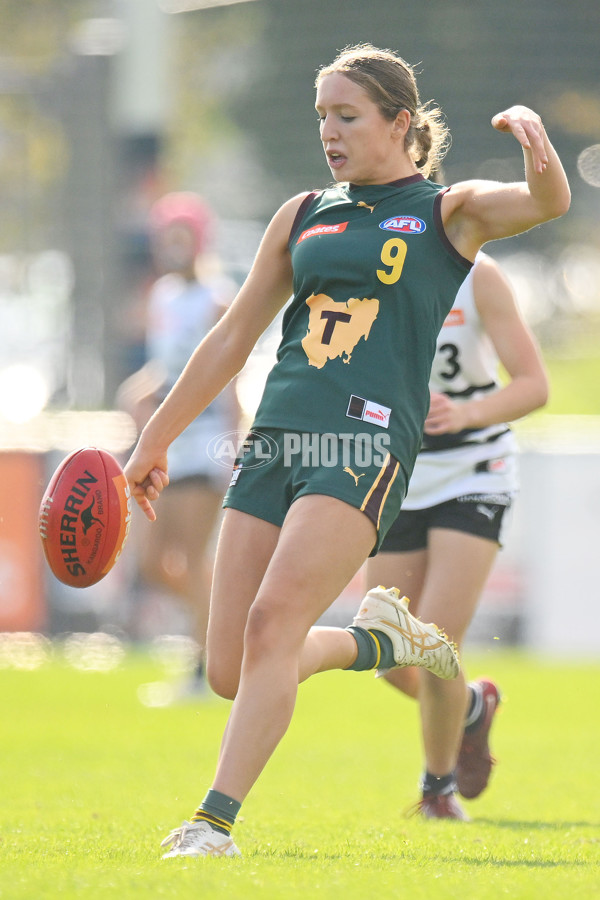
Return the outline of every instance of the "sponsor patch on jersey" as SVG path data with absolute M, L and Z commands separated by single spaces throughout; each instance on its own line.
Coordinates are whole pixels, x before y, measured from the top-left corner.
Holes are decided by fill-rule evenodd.
M 471 494 L 467 494 L 456 497 L 456 502 L 461 503 L 480 503 L 497 505 L 509 507 L 511 506 L 511 497 L 509 493 L 473 493 Z
M 465 324 L 465 317 L 463 309 L 456 309 L 452 308 L 448 314 L 443 324 L 443 327 L 459 326 Z
M 489 472 L 499 474 L 506 472 L 507 468 L 507 464 L 505 458 L 498 458 L 482 461 L 476 464 L 475 469 L 477 473 Z
M 384 230 L 406 234 L 422 234 L 426 229 L 426 223 L 420 218 L 413 216 L 393 216 L 380 223 L 379 227 Z
M 242 463 L 234 466 L 232 472 L 231 479 L 228 487 L 232 487 L 236 484 L 242 469 Z
M 351 395 L 347 410 L 346 416 L 348 417 L 370 422 L 384 428 L 389 428 L 389 423 L 392 410 L 390 408 L 354 395 Z
M 348 224 L 348 221 L 331 225 L 318 224 L 302 232 L 297 241 L 298 244 L 307 239 L 314 236 L 320 236 L 336 234 L 344 232 Z

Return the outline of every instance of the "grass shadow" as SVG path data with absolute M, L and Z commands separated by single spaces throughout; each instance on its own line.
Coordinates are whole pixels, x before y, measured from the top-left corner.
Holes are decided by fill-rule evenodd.
M 463 853 L 458 856 L 443 857 L 443 862 L 448 863 L 455 863 L 466 864 L 474 867 L 487 868 L 507 868 L 516 869 L 520 868 L 529 869 L 566 869 L 582 867 L 589 867 L 589 861 L 562 860 L 562 861 L 542 859 L 517 860 L 513 859 L 504 859 L 491 857 L 481 858 L 467 856 Z
M 498 819 L 478 817 L 472 822 L 482 825 L 487 825 L 500 828 L 513 829 L 530 829 L 552 831 L 561 831 L 572 828 L 592 828 L 600 830 L 600 823 L 589 821 L 566 821 L 520 820 Z

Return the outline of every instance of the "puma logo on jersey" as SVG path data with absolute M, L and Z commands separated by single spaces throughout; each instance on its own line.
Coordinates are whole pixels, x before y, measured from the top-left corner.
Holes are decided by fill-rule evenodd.
M 489 522 L 493 520 L 498 510 L 496 506 L 490 507 L 483 504 L 477 504 L 476 511 L 487 518 L 488 518 Z
M 363 201 L 359 201 L 358 203 L 357 201 L 357 207 L 365 208 L 369 209 L 370 212 L 373 213 L 377 204 L 377 203 L 370 205 L 367 203 Z
M 355 484 L 358 488 L 358 482 L 360 477 L 365 477 L 363 476 L 367 473 L 362 473 L 358 475 L 356 475 L 350 467 L 344 467 L 343 471 L 349 474 L 353 477 L 355 481 Z

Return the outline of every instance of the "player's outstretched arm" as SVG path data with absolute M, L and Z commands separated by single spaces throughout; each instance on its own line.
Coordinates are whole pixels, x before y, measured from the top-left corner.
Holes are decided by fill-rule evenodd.
M 172 389 L 143 429 L 133 454 L 125 469 L 133 497 L 150 521 L 156 518 L 152 505 L 168 482 L 167 451 L 173 440 L 212 402 L 240 371 L 259 337 L 289 297 L 292 290 L 292 272 L 288 246 L 288 238 L 298 209 L 306 194 L 301 194 L 286 202 L 277 212 L 267 228 L 251 270 L 233 303 L 196 349 Z
M 525 177 L 523 181 L 508 183 L 478 180 L 462 182 L 452 186 L 442 200 L 442 216 L 448 237 L 456 248 L 469 259 L 474 259 L 475 254 L 486 242 L 518 234 L 565 214 L 569 210 L 571 196 L 568 181 L 561 162 L 549 139 L 540 116 L 525 106 L 515 106 L 494 116 L 492 120 L 493 127 L 500 132 L 511 133 L 522 149 L 525 167 Z

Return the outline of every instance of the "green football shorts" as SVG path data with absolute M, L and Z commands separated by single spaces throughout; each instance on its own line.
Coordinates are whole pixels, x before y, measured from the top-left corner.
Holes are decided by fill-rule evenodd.
M 292 432 L 284 429 L 263 428 L 248 433 L 233 467 L 231 481 L 223 502 L 224 508 L 234 508 L 281 527 L 292 503 L 301 496 L 315 494 L 335 497 L 361 510 L 377 528 L 377 540 L 371 555 L 375 555 L 387 531 L 397 516 L 407 488 L 407 478 L 402 466 L 387 450 L 387 434 L 328 434 Z

